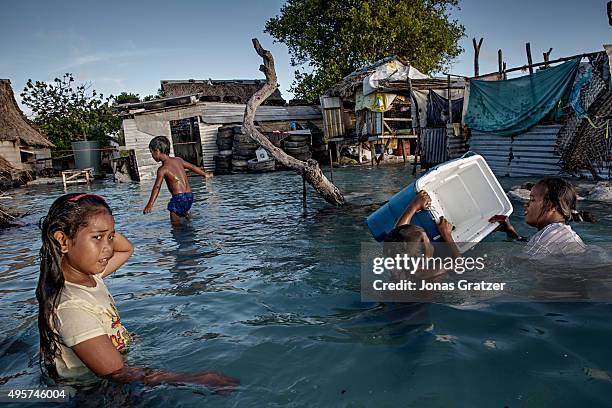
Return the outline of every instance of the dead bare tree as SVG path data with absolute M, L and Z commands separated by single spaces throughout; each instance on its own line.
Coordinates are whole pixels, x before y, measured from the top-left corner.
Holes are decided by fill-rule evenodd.
M 242 128 L 244 133 L 247 134 L 267 151 L 276 160 L 299 174 L 328 202 L 337 206 L 345 205 L 345 200 L 343 194 L 335 185 L 328 180 L 321 170 L 316 160 L 311 159 L 304 162 L 296 159 L 288 155 L 269 141 L 267 137 L 257 130 L 254 124 L 255 114 L 257 107 L 276 90 L 278 86 L 273 57 L 270 51 L 263 49 L 257 38 L 252 39 L 255 50 L 263 59 L 264 64 L 260 66 L 259 70 L 265 74 L 266 82 L 261 89 L 254 93 L 247 103 Z

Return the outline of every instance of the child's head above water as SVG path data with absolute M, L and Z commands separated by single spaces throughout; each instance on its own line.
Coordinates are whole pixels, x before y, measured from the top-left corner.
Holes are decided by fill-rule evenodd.
M 156 136 L 150 141 L 149 145 L 149 149 L 152 154 L 153 158 L 157 161 L 159 161 L 158 155 L 161 154 L 170 155 L 170 142 L 168 138 L 164 136 Z
M 385 245 L 384 249 L 385 253 L 385 256 L 393 256 L 399 252 L 410 256 L 417 257 L 423 254 L 427 257 L 433 256 L 433 247 L 424 229 L 419 226 L 411 224 L 404 224 L 393 229 L 386 237 L 384 241 L 386 243 L 393 243 L 393 245 Z
M 553 223 L 559 222 L 566 223 L 570 222 L 576 212 L 577 195 L 573 185 L 559 177 L 546 177 L 535 184 L 531 190 L 530 199 L 525 208 L 525 222 L 531 226 L 540 227 Z
M 111 209 L 102 197 L 92 194 L 65 194 L 54 201 L 47 214 L 39 223 L 42 235 L 42 245 L 40 251 L 40 274 L 36 294 L 39 305 L 39 317 L 38 321 L 41 344 L 41 356 L 45 362 L 52 362 L 58 346 L 59 338 L 53 330 L 52 321 L 54 311 L 58 304 L 65 281 L 64 270 L 68 273 L 95 274 L 103 272 L 109 259 L 113 255 L 112 248 L 102 237 L 111 238 L 114 233 L 114 221 Z

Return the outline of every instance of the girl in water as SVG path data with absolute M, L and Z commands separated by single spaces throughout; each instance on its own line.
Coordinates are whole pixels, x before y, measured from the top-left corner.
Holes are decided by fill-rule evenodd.
M 122 355 L 129 349 L 130 335 L 123 325 L 114 301 L 103 280 L 126 262 L 133 252 L 133 245 L 115 229 L 115 224 L 111 209 L 102 197 L 92 194 L 67 194 L 56 199 L 49 209 L 48 215 L 41 220 L 42 244 L 40 251 L 40 273 L 36 294 L 39 305 L 38 323 L 40 335 L 41 360 L 50 375 L 57 379 L 74 379 L 90 373 L 121 383 L 140 382 L 153 385 L 163 383 L 197 383 L 224 390 L 231 389 L 239 384 L 239 380 L 214 372 L 192 373 L 178 373 L 146 368 L 125 366 Z

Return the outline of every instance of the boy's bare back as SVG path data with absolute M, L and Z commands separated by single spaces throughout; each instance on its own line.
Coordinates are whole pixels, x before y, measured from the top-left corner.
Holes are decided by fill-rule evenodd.
M 181 158 L 173 157 L 169 157 L 159 169 L 160 175 L 162 174 L 169 190 L 173 195 L 192 191 L 185 170 L 185 163 Z
M 152 158 L 157 162 L 163 162 L 162 166 L 158 168 L 155 182 L 153 186 L 149 200 L 143 211 L 144 214 L 150 213 L 157 198 L 164 180 L 166 181 L 167 186 L 173 197 L 172 200 L 180 200 L 179 195 L 185 194 L 189 196 L 186 201 L 180 204 L 187 209 L 176 208 L 176 202 L 171 207 L 172 199 L 168 209 L 171 213 L 171 219 L 180 221 L 179 217 L 188 216 L 188 212 L 193 202 L 192 190 L 185 169 L 206 178 L 212 176 L 212 173 L 207 172 L 195 165 L 176 157 L 170 157 L 170 142 L 165 136 L 157 136 L 150 141 L 149 148 Z

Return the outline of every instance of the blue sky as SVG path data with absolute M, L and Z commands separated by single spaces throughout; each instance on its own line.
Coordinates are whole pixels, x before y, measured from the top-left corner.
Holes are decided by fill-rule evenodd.
M 274 55 L 282 93 L 287 98 L 291 96 L 287 91 L 293 79 L 287 48 L 282 44 L 272 44 L 272 38 L 263 33 L 265 21 L 278 13 L 284 0 L 243 1 L 237 0 L 213 1 L 108 1 L 104 2 L 1 0 L 3 18 L 0 27 L 0 78 L 9 78 L 17 95 L 29 79 L 49 81 L 65 72 L 73 72 L 78 82 L 91 81 L 95 89 L 106 94 L 128 91 L 144 95 L 156 93 L 162 79 L 243 79 L 264 77 L 258 70 L 261 60 L 253 50 L 250 39 L 256 36 Z M 552 58 L 599 50 L 602 44 L 612 42 L 612 28 L 608 25 L 604 0 L 584 0 L 580 1 L 554 0 L 464 0 L 452 16 L 466 26 L 466 37 L 460 42 L 466 51 L 454 62 L 452 73 L 469 75 L 473 73 L 473 58 L 472 37 L 484 37 L 480 60 L 481 73 L 497 70 L 497 49 L 501 47 L 509 68 L 526 63 L 525 42 L 530 41 L 534 60 L 541 61 L 543 51 L 553 47 Z

